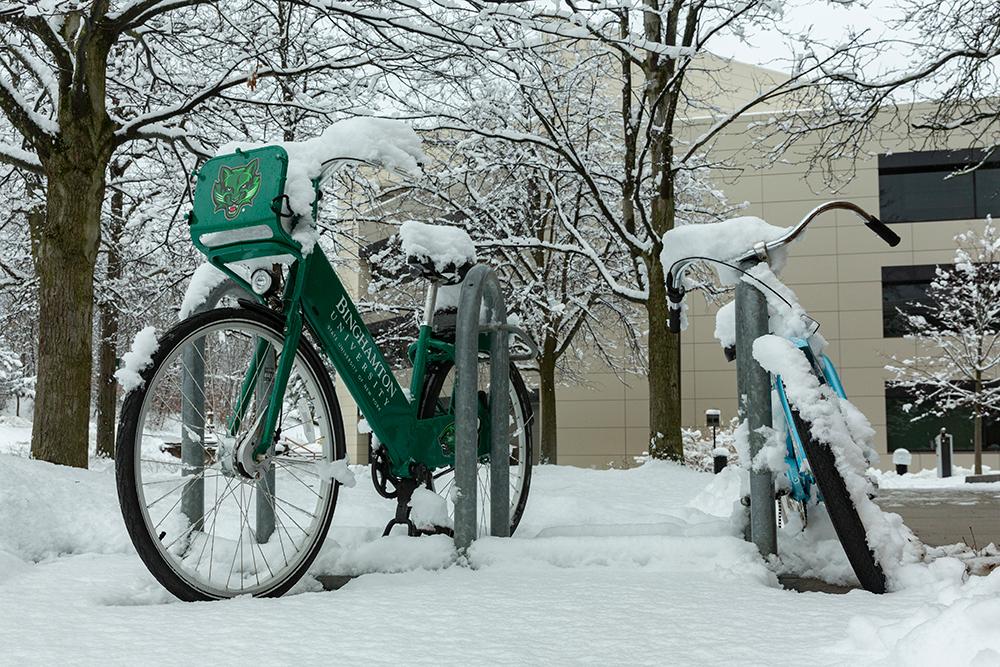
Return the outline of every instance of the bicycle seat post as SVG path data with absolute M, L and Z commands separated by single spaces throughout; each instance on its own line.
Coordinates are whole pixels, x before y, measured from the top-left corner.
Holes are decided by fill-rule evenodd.
M 421 325 L 432 326 L 436 304 L 439 285 L 436 282 L 430 281 L 427 288 L 424 305 L 423 316 L 421 321 Z

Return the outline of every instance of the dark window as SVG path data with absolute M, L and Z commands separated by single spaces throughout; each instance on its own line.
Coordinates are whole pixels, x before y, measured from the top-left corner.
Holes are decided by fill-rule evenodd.
M 1000 161 L 994 155 L 984 162 L 983 152 L 975 150 L 929 151 L 884 155 L 879 156 L 880 217 L 886 223 L 983 218 L 1000 210 Z M 975 166 L 973 171 L 958 173 Z
M 928 416 L 915 421 L 919 408 L 913 407 L 908 411 L 904 408 L 908 405 L 913 406 L 913 395 L 909 389 L 887 385 L 885 394 L 887 447 L 890 452 L 898 448 L 903 448 L 913 451 L 924 451 L 933 450 L 932 440 L 944 427 L 954 438 L 954 450 L 959 451 L 973 451 L 973 417 L 971 408 L 956 410 L 942 416 Z M 1000 422 L 984 417 L 984 451 L 993 451 L 1000 450 Z
M 923 310 L 921 306 L 929 305 L 931 301 L 927 291 L 935 275 L 936 265 L 921 265 L 917 266 L 896 266 L 882 267 L 883 337 L 900 337 L 907 333 L 907 324 L 904 314 L 918 314 Z

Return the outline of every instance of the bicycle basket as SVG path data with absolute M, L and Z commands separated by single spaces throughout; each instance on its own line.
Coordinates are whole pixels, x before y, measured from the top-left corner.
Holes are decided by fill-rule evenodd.
M 216 264 L 266 257 L 301 259 L 301 245 L 290 236 L 288 229 L 292 222 L 284 194 L 288 157 L 286 151 L 278 146 L 268 146 L 215 157 L 207 162 L 197 174 L 193 209 L 189 216 L 189 231 L 196 247 Z

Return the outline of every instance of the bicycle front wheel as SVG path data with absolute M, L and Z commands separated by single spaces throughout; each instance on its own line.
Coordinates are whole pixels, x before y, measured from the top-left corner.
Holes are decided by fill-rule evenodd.
M 120 506 L 132 542 L 151 573 L 177 597 L 189 601 L 228 598 L 238 595 L 277 596 L 286 592 L 303 575 L 321 547 L 334 513 L 339 484 L 333 477 L 333 462 L 345 458 L 343 423 L 333 387 L 318 355 L 304 339 L 299 345 L 266 461 L 248 463 L 247 454 L 259 440 L 283 340 L 281 320 L 249 309 L 217 309 L 182 321 L 163 336 L 148 368 L 142 374 L 143 386 L 130 392 L 123 406 L 116 455 L 116 472 Z
M 797 410 L 792 410 L 793 425 L 801 438 L 813 476 L 823 497 L 823 501 L 840 542 L 862 587 L 873 593 L 884 593 L 886 589 L 885 574 L 868 544 L 865 529 L 842 476 L 836 467 L 835 454 L 829 446 L 816 440 L 811 434 L 810 426 L 799 414 Z

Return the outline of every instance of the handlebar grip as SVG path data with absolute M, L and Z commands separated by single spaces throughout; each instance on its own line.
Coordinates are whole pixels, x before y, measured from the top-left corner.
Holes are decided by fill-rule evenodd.
M 668 306 L 669 317 L 668 318 L 668 326 L 671 333 L 678 334 L 681 332 L 681 310 L 680 303 L 675 304 L 671 302 Z
M 886 225 L 874 216 L 870 216 L 864 224 L 887 243 L 891 247 L 895 247 L 901 242 L 901 238 Z

